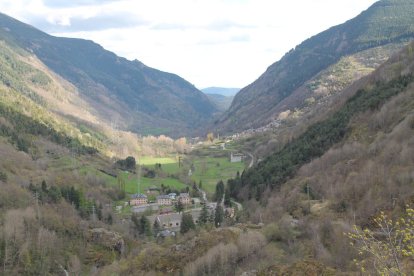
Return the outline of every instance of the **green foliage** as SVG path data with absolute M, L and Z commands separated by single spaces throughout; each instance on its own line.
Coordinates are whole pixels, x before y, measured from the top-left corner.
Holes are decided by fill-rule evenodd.
M 140 217 L 139 218 L 137 214 L 133 214 L 131 218 L 136 230 L 140 236 L 145 236 L 149 237 L 152 236 L 153 232 L 152 234 L 151 224 L 148 218 L 144 215 L 143 215 Z
M 6 173 L 1 171 L 0 172 L 0 181 L 7 182 L 7 180 L 8 178 Z
M 215 201 L 219 203 L 221 203 L 222 199 L 223 199 L 224 191 L 225 189 L 224 184 L 222 180 L 221 180 L 217 183 L 216 188 L 214 198 Z
M 136 168 L 136 162 L 134 157 L 130 156 L 129 156 L 124 160 L 118 160 L 116 163 L 117 167 L 123 170 L 134 172 Z
M 28 139 L 32 136 L 41 136 L 48 139 L 53 142 L 73 150 L 80 154 L 92 154 L 97 153 L 96 149 L 88 146 L 84 146 L 77 138 L 70 137 L 63 133 L 57 131 L 53 128 L 26 115 L 17 111 L 10 107 L 0 103 L 0 116 L 5 118 L 13 125 L 13 129 L 4 125 L 0 125 L 0 136 L 9 137 L 12 143 L 15 144 L 18 150 L 28 152 L 31 145 L 30 141 Z
M 224 219 L 224 212 L 223 207 L 219 204 L 217 204 L 214 214 L 214 222 L 216 227 L 220 227 Z
M 183 204 L 181 200 L 178 200 L 175 204 L 174 206 L 176 211 L 176 212 L 181 213 L 184 209 L 184 208 Z
M 208 223 L 209 219 L 209 213 L 207 208 L 207 204 L 203 204 L 203 205 L 198 221 L 199 219 L 199 224 L 202 225 L 206 225 L 204 224 Z
M 183 213 L 181 221 L 180 231 L 182 234 L 186 233 L 191 230 L 195 229 L 195 224 L 192 216 L 191 213 Z
M 43 179 L 41 186 L 42 187 L 38 187 L 30 183 L 29 188 L 30 191 L 37 196 L 41 203 L 58 203 L 62 197 L 62 193 L 59 187 L 53 186 L 52 187 L 48 188 L 46 183 Z
M 229 188 L 232 194 L 237 194 L 241 186 L 248 186 L 248 198 L 255 197 L 258 201 L 267 187 L 273 189 L 278 188 L 291 177 L 293 176 L 300 166 L 320 156 L 331 147 L 342 140 L 348 131 L 348 124 L 352 117 L 359 113 L 372 109 L 378 109 L 385 101 L 403 91 L 414 78 L 411 76 L 403 76 L 386 83 L 378 83 L 372 88 L 359 91 L 345 103 L 343 107 L 327 119 L 309 127 L 307 131 L 287 145 L 280 151 L 270 156 L 258 165 L 242 174 L 241 181 L 236 180 L 229 181 Z

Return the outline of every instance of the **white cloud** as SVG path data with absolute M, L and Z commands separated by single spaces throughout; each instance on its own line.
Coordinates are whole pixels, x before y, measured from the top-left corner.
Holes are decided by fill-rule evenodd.
M 179 0 L 175 1 L 165 0 L 79 0 L 73 1 L 31 0 L 2 0 L 0 4 L 1 11 L 56 35 L 92 39 L 106 48 L 130 59 L 137 59 L 150 66 L 180 75 L 200 88 L 211 86 L 244 87 L 261 75 L 268 66 L 280 58 L 286 52 L 307 38 L 355 16 L 376 0 L 291 0 L 287 1 L 267 0 Z

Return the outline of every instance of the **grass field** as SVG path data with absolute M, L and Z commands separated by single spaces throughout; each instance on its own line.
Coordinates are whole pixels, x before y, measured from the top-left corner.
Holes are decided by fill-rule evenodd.
M 195 171 L 193 172 L 192 179 L 198 183 L 201 179 L 203 188 L 206 192 L 211 194 L 215 191 L 215 187 L 218 181 L 222 180 L 225 182 L 229 179 L 235 177 L 238 170 L 241 174 L 245 167 L 245 163 L 232 163 L 225 157 L 216 158 L 214 157 L 203 157 L 199 158 L 195 158 L 193 161 L 195 167 Z

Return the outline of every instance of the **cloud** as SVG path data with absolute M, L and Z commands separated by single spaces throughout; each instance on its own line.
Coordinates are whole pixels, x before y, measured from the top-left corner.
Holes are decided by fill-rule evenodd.
M 50 15 L 45 18 L 39 16 L 33 17 L 29 20 L 35 26 L 45 31 L 54 33 L 59 32 L 97 31 L 115 28 L 128 28 L 147 25 L 147 22 L 133 14 L 121 13 L 103 13 L 95 16 L 87 17 L 79 15 L 68 15 L 62 14 Z
M 74 7 L 90 5 L 98 5 L 110 2 L 116 2 L 116 0 L 66 0 L 43 0 L 43 4 L 47 7 L 54 8 L 59 8 Z

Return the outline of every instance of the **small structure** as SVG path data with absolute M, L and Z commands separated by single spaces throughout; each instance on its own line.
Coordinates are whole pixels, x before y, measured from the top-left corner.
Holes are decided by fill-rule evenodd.
M 159 237 L 163 238 L 168 237 L 175 237 L 176 235 L 174 231 L 166 230 L 164 230 L 162 231 L 157 234 L 157 238 Z
M 130 204 L 131 206 L 135 206 L 148 204 L 148 200 L 146 195 L 138 193 L 139 194 L 135 194 L 131 195 Z
M 172 198 L 168 195 L 159 195 L 161 196 L 157 196 L 156 201 L 157 199 L 157 204 L 160 205 L 172 205 Z
M 230 157 L 230 161 L 231 163 L 242 162 L 242 161 L 245 157 L 245 155 L 241 154 L 235 154 L 231 153 Z
M 147 193 L 148 194 L 154 195 L 155 194 L 159 193 L 160 189 L 159 188 L 155 186 L 152 186 L 148 188 Z
M 179 201 L 183 204 L 185 205 L 190 204 L 191 204 L 191 198 L 189 194 L 187 193 L 180 193 L 180 195 L 178 197 L 178 201 Z

